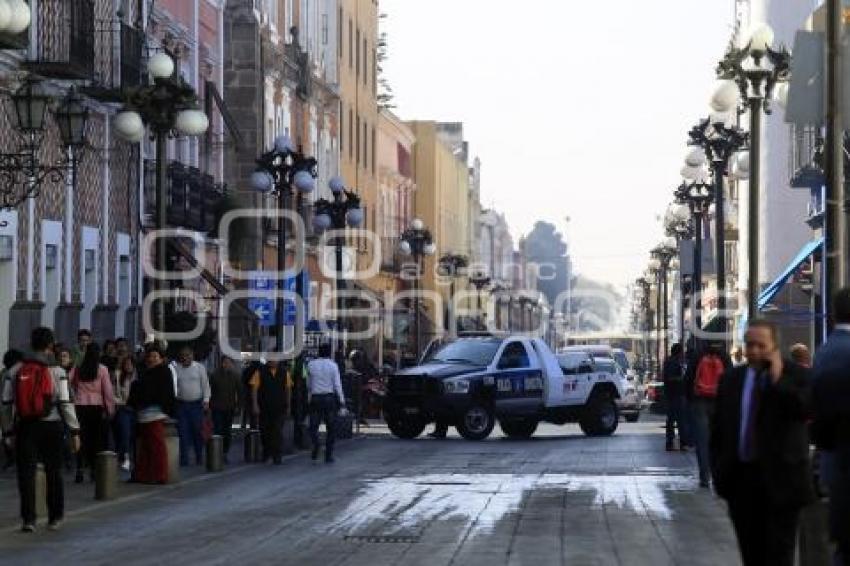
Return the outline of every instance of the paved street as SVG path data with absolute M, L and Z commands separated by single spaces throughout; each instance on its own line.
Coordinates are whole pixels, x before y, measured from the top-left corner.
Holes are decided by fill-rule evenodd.
M 405 442 L 390 438 L 382 427 L 371 427 L 364 438 L 342 443 L 336 465 L 313 464 L 304 454 L 289 458 L 282 467 L 238 466 L 218 475 L 196 475 L 176 487 L 140 488 L 127 499 L 103 504 L 71 498 L 68 521 L 60 533 L 18 534 L 12 521 L 9 473 L 4 474 L 0 564 L 14 564 L 83 564 L 289 564 L 356 565 L 641 564 L 738 564 L 733 537 L 719 501 L 696 485 L 692 454 L 665 453 L 659 420 L 630 425 L 624 423 L 613 438 L 592 439 L 582 436 L 575 427 L 546 427 L 531 441 L 509 441 L 498 437 L 476 444 L 454 437 L 442 442 L 427 439 Z

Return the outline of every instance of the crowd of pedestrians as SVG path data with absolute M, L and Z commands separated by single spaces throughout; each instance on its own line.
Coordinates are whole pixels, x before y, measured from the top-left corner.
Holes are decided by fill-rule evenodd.
M 838 292 L 833 302 L 834 330 L 813 358 L 805 344 L 794 344 L 783 357 L 779 326 L 763 319 L 750 320 L 745 334 L 743 350 L 737 349 L 728 357 L 721 342 L 704 341 L 684 352 L 681 343 L 673 345 L 663 365 L 662 376 L 667 404 L 666 450 L 696 449 L 700 486 L 707 488 L 713 484 L 716 494 L 726 501 L 744 566 L 793 566 L 801 512 L 815 501 L 820 489 L 829 495 L 830 534 L 836 548 L 834 566 L 850 566 L 850 288 Z M 815 446 L 819 460 L 819 477 L 813 473 L 810 447 Z

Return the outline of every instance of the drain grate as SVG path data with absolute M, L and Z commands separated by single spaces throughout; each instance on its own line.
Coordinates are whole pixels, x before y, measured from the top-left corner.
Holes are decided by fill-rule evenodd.
M 349 535 L 344 537 L 344 540 L 350 542 L 356 542 L 386 544 L 396 543 L 407 544 L 418 543 L 420 539 L 420 536 L 402 535 Z

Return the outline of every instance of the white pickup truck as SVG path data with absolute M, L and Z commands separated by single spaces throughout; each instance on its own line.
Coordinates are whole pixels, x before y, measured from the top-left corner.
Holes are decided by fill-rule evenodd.
M 508 437 L 530 437 L 542 421 L 558 424 L 577 422 L 586 435 L 611 435 L 618 427 L 619 413 L 617 402 L 624 394 L 623 382 L 607 373 L 594 371 L 591 357 L 572 368 L 562 368 L 557 358 L 542 340 L 525 336 L 476 335 L 460 337 L 443 345 L 418 366 L 397 372 L 389 378 L 384 408 L 385 418 L 392 433 L 397 437 L 409 439 L 419 436 L 429 422 L 438 422 L 454 425 L 463 437 L 470 440 L 481 440 L 489 436 L 497 422 Z

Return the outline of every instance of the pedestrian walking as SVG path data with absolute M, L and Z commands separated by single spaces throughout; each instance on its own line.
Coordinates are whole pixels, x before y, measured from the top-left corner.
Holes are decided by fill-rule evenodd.
M 89 329 L 80 329 L 77 334 L 77 344 L 71 351 L 73 360 L 73 364 L 76 368 L 82 363 L 83 357 L 87 347 L 92 341 L 92 335 Z
M 77 460 L 78 465 L 75 480 L 78 484 L 83 482 L 83 467 L 88 468 L 91 481 L 94 481 L 96 455 L 108 447 L 108 433 L 110 420 L 115 410 L 115 402 L 110 375 L 106 367 L 101 362 L 100 347 L 94 342 L 88 345 L 80 366 L 71 370 L 70 383 L 73 390 L 74 402 L 80 425 L 81 450 Z
M 69 377 L 74 366 L 72 353 L 69 348 L 61 344 L 56 344 L 53 348 L 57 365 L 64 370 Z M 63 423 L 64 434 L 63 451 L 63 461 L 65 469 L 70 472 L 76 463 L 76 455 L 71 451 L 70 434 L 70 430 L 67 425 Z M 69 387 L 71 403 L 74 401 L 73 388 Z
M 338 366 L 335 361 L 331 359 L 331 348 L 329 344 L 322 344 L 319 348 L 319 357 L 310 361 L 307 366 L 307 384 L 309 411 L 309 427 L 312 444 L 312 459 L 317 461 L 320 449 L 319 427 L 323 421 L 326 429 L 325 452 L 325 463 L 334 463 L 333 451 L 335 436 L 335 423 L 337 415 L 340 409 L 345 407 L 345 397 L 342 388 Z
M 5 377 L 2 388 L 0 419 L 5 438 L 14 438 L 22 529 L 26 533 L 34 532 L 36 523 L 35 478 L 37 460 L 44 464 L 49 531 L 58 529 L 64 516 L 64 501 L 62 467 L 63 422 L 70 428 L 73 451 L 79 450 L 79 425 L 73 405 L 70 400 L 68 379 L 65 371 L 55 364 L 52 352 L 55 338 L 51 329 L 40 327 L 33 330 L 31 336 L 32 353 L 16 364 Z
M 177 406 L 177 424 L 180 443 L 180 466 L 188 466 L 190 446 L 194 449 L 195 461 L 196 465 L 201 465 L 203 461 L 204 440 L 203 435 L 203 421 L 205 412 L 209 411 L 210 387 L 208 376 L 205 367 L 193 359 L 193 351 L 189 346 L 181 348 L 179 355 L 179 362 L 170 364 L 175 374 Z
M 263 450 L 263 461 L 272 460 L 274 464 L 280 464 L 282 460 L 282 430 L 283 422 L 287 409 L 287 398 L 288 382 L 291 378 L 284 364 L 270 363 L 261 366 L 255 370 L 249 381 L 253 413 L 258 420 Z
M 176 404 L 173 374 L 166 363 L 164 350 L 159 343 L 151 342 L 144 347 L 145 368 L 131 385 L 127 405 L 134 409 L 136 416 L 136 441 L 135 460 L 132 470 L 131 481 L 165 484 L 168 478 L 168 464 L 165 437 L 165 421 L 176 414 Z
M 11 371 L 14 366 L 23 360 L 24 353 L 16 349 L 10 349 L 4 354 L 3 361 L 3 370 L 0 376 L 0 384 L 4 383 L 10 376 Z M 4 457 L 3 471 L 7 470 L 14 465 L 15 458 L 11 438 L 7 438 L 3 434 L 2 441 Z M 0 434 L 2 434 L 2 429 L 0 429 Z
M 671 346 L 670 353 L 663 365 L 662 376 L 667 409 L 666 426 L 666 451 L 672 451 L 676 449 L 675 443 L 677 430 L 679 439 L 679 450 L 686 451 L 688 442 L 688 435 L 685 415 L 687 408 L 685 393 L 685 369 L 682 344 L 676 343 Z
M 131 466 L 131 456 L 134 445 L 134 431 L 135 417 L 133 409 L 127 405 L 131 387 L 137 376 L 136 367 L 132 357 L 126 356 L 120 360 L 117 370 L 113 374 L 113 387 L 116 409 L 112 424 L 113 437 L 119 464 L 123 470 L 129 471 Z
M 850 288 L 843 288 L 836 293 L 833 303 L 835 327 L 825 344 L 818 351 L 814 359 L 812 406 L 813 411 L 812 436 L 820 455 L 820 471 L 829 493 L 830 535 L 836 546 L 835 566 L 850 566 L 850 375 L 847 370 L 850 366 Z
M 111 374 L 116 371 L 118 363 L 117 347 L 114 340 L 105 340 L 103 346 L 101 360 L 101 362 Z
M 228 464 L 228 454 L 231 443 L 233 422 L 236 410 L 241 406 L 242 392 L 241 376 L 231 358 L 223 357 L 220 368 L 214 372 L 210 379 L 210 388 L 211 392 L 210 405 L 212 416 L 214 434 L 222 436 L 223 444 L 223 461 Z
M 712 467 L 717 494 L 726 500 L 744 565 L 793 566 L 799 514 L 802 508 L 814 500 L 806 422 L 809 415 L 810 385 L 808 371 L 789 360 L 783 360 L 779 348 L 779 331 L 773 323 L 762 320 L 751 320 L 745 335 L 747 365 L 729 370 L 719 382 L 711 439 Z
M 732 367 L 731 360 L 724 350 L 722 344 L 713 342 L 705 345 L 702 352 L 688 369 L 687 384 L 690 394 L 688 405 L 692 415 L 692 423 L 691 435 L 695 446 L 699 471 L 699 482 L 701 487 L 709 488 L 711 478 L 710 453 L 709 445 L 710 423 L 714 417 L 715 401 L 718 386 L 724 373 Z
M 254 411 L 254 406 L 251 382 L 254 375 L 262 371 L 265 364 L 261 361 L 257 360 L 253 360 L 246 365 L 242 372 L 242 391 L 246 393 L 243 397 L 242 418 L 241 429 L 257 430 L 259 425 L 257 415 Z

